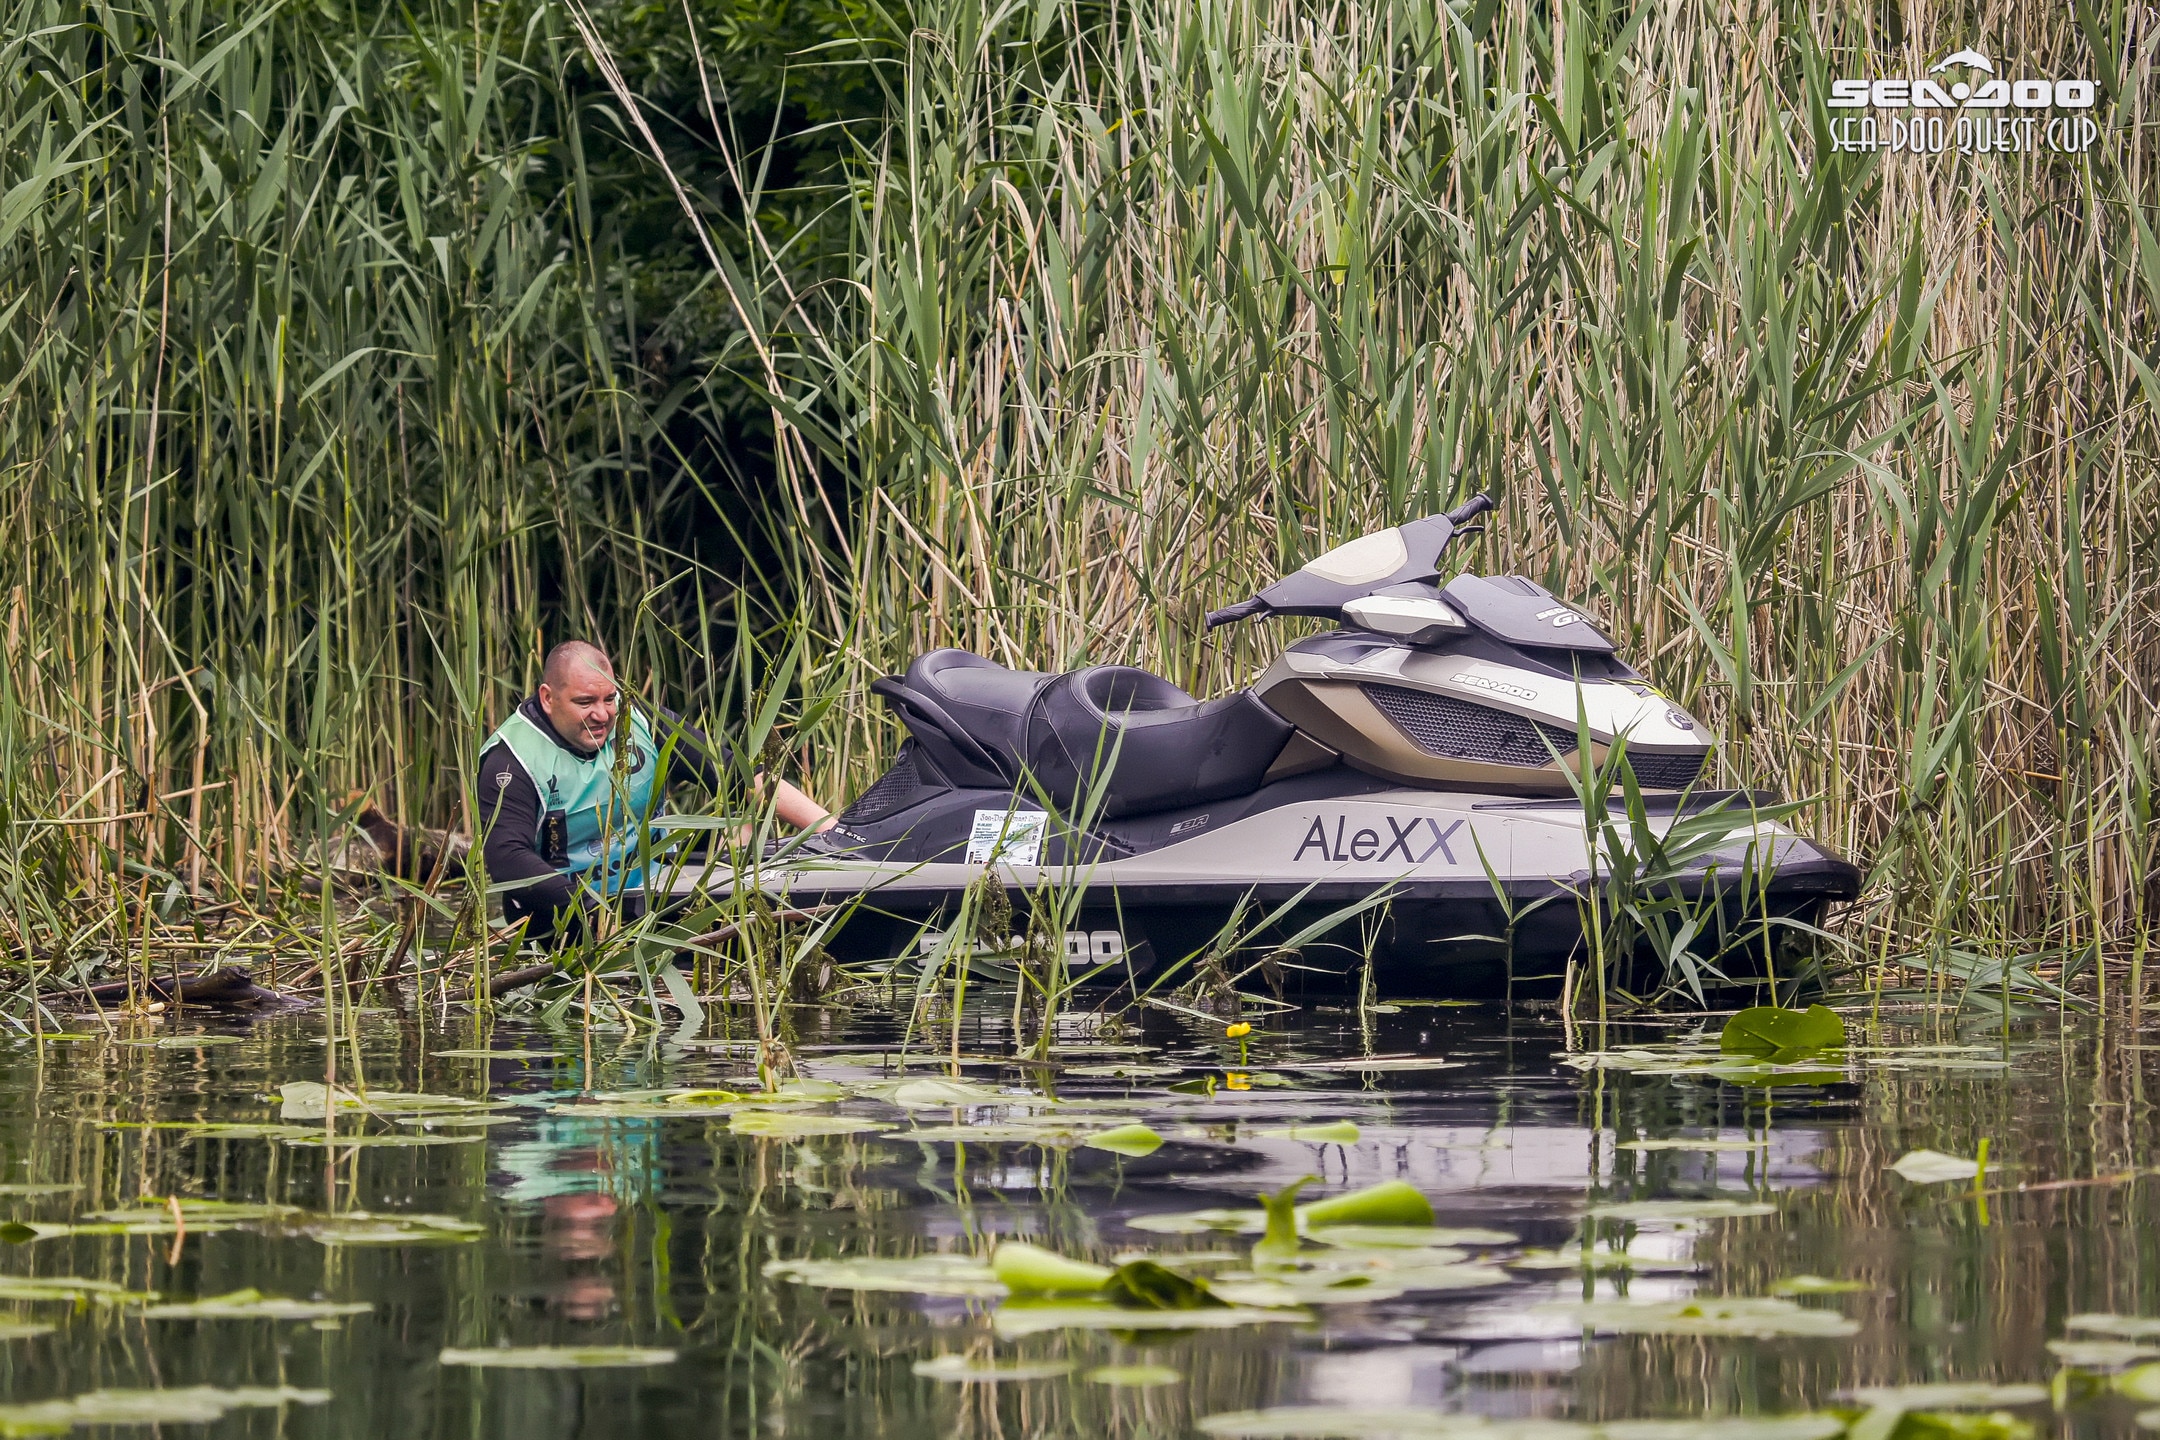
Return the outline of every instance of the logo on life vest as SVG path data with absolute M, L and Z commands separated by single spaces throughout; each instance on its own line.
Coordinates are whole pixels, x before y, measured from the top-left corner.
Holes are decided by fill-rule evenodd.
M 1459 863 L 1450 842 L 1466 822 L 1458 818 L 1444 826 L 1431 816 L 1414 816 L 1405 821 L 1393 816 L 1380 817 L 1389 832 L 1385 840 L 1379 831 L 1368 827 L 1349 831 L 1347 814 L 1334 815 L 1331 832 L 1328 817 L 1316 815 L 1292 859 L 1299 863 L 1315 850 L 1321 860 L 1338 863 L 1346 861 L 1379 862 L 1398 860 L 1410 864 L 1422 864 L 1438 854 L 1450 865 Z

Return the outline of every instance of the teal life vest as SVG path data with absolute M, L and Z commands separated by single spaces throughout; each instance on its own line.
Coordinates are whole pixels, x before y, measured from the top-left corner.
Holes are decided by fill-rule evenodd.
M 548 812 L 565 813 L 568 852 L 557 872 L 580 878 L 609 895 L 643 886 L 643 868 L 625 863 L 636 855 L 643 826 L 652 818 L 662 797 L 656 784 L 657 750 L 649 718 L 635 707 L 628 707 L 598 751 L 587 758 L 564 746 L 550 730 L 528 718 L 521 704 L 482 746 L 483 753 L 498 743 L 507 745 L 538 789 L 543 826 Z M 628 723 L 627 754 L 618 754 L 623 741 L 619 727 Z

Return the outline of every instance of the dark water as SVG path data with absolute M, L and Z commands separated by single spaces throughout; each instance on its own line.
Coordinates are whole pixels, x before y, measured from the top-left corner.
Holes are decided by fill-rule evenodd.
M 1052 1069 L 967 1064 L 968 1080 L 1072 1101 L 1088 1125 L 1144 1120 L 1170 1140 L 1146 1158 L 1026 1143 L 909 1142 L 904 1128 L 1002 1118 L 994 1106 L 922 1111 L 862 1098 L 797 1113 L 862 1115 L 902 1129 L 794 1140 L 731 1134 L 729 1116 L 593 1117 L 559 1112 L 588 1091 L 748 1083 L 741 1053 L 610 1034 L 452 1028 L 384 1012 L 362 1016 L 358 1047 L 369 1088 L 515 1101 L 465 1130 L 340 1117 L 341 1131 L 478 1135 L 471 1143 L 326 1150 L 271 1136 L 198 1136 L 136 1122 L 278 1122 L 280 1085 L 325 1075 L 320 1015 L 227 1026 L 190 1019 L 118 1032 L 121 1040 L 219 1032 L 242 1043 L 154 1047 L 102 1037 L 0 1047 L 2 1216 L 49 1223 L 167 1198 L 283 1203 L 301 1215 L 177 1235 L 59 1235 L 0 1247 L 0 1274 L 99 1278 L 181 1299 L 239 1290 L 372 1303 L 373 1312 L 337 1321 L 151 1319 L 136 1304 L 9 1302 L 0 1313 L 58 1328 L 0 1344 L 9 1406 L 114 1387 L 288 1386 L 329 1391 L 327 1402 L 241 1410 L 170 1434 L 331 1436 L 1186 1436 L 1210 1416 L 1288 1405 L 1331 1407 L 1356 1432 L 1358 1410 L 1418 1411 L 1438 1434 L 1487 1416 L 1494 1437 L 1547 1433 L 1522 1421 L 1601 1422 L 1821 1411 L 1849 1387 L 1949 1380 L 2050 1381 L 2066 1317 L 2082 1312 L 2160 1315 L 2160 1235 L 2153 1182 L 2114 1178 L 2155 1160 L 2144 1075 L 2153 1052 L 2089 1019 L 1960 1030 L 1948 1018 L 1892 1013 L 1835 1073 L 1781 1088 L 1568 1064 L 1562 1030 L 1495 1009 L 1405 1007 L 1393 1014 L 1305 1013 L 1256 1032 L 1246 1066 L 1218 1027 L 1156 1012 L 1110 1043 L 1073 1032 Z M 1141 1215 L 1236 1204 L 1310 1173 L 1314 1195 L 1401 1177 L 1430 1197 L 1439 1224 L 1504 1230 L 1520 1240 L 1471 1257 L 1499 1263 L 1528 1247 L 1621 1244 L 1660 1271 L 1509 1270 L 1497 1285 L 1312 1309 L 1310 1322 L 1183 1333 L 1067 1332 L 998 1339 L 988 1300 L 820 1289 L 765 1277 L 767 1263 L 798 1257 L 986 1251 L 999 1238 L 1024 1238 L 1071 1255 L 1242 1250 L 1252 1236 L 1154 1233 L 1127 1223 Z M 1536 1308 L 1555 1299 L 1757 1296 L 1800 1274 L 1864 1286 L 1793 1302 L 1857 1321 L 1843 1337 L 1586 1336 L 1581 1319 Z M 890 1015 L 809 1013 L 798 1038 L 806 1072 L 849 1086 L 945 1071 L 889 1065 Z M 505 1346 L 642 1346 L 677 1352 L 673 1362 L 635 1369 L 527 1371 L 442 1365 L 444 1349 Z M 478 1238 L 434 1244 L 330 1244 L 306 1231 L 314 1216 L 354 1211 L 453 1216 L 483 1226 Z M 2016 1411 L 2041 1434 L 2131 1434 L 2138 1405 L 2084 1380 L 2066 1405 Z M 1585 1222 L 1591 1205 L 1690 1197 L 1771 1202 L 1775 1213 L 1740 1218 Z M 1072 1362 L 1065 1376 L 988 1385 L 918 1377 L 914 1363 L 939 1356 Z M 1991 1160 L 1981 1183 L 1910 1184 L 1885 1168 L 1914 1148 L 1970 1156 L 1985 1136 Z M 1461 1062 L 1448 1069 L 1300 1071 L 1297 1062 L 1408 1052 Z M 1355 1144 L 1256 1137 L 1257 1130 L 1343 1118 L 1359 1127 Z M 1612 1029 L 1604 1049 L 1673 1042 L 1700 1021 Z M 1101 1366 L 1174 1369 L 1176 1381 L 1137 1389 L 1087 1378 Z M 1736 1148 L 1635 1150 L 1627 1142 L 1714 1137 Z M 544 1058 L 443 1058 L 465 1047 L 558 1052 Z M 1121 1063 L 1180 1068 L 1131 1079 L 1098 1073 Z M 980 1055 L 997 1037 L 963 1033 L 961 1052 Z M 1213 1077 L 1213 1095 L 1166 1088 Z

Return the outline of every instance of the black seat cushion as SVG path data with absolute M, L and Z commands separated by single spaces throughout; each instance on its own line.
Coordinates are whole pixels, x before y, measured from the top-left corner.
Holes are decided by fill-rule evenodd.
M 1027 729 L 1026 758 L 1033 777 L 1060 807 L 1076 809 L 1085 803 L 1098 776 L 1106 786 L 1101 818 L 1115 818 L 1182 807 L 1254 791 L 1294 729 L 1246 691 L 1204 704 L 1160 676 L 1129 666 L 1096 666 L 1055 677 L 1035 696 Z
M 1046 673 L 1015 671 L 966 650 L 948 648 L 923 654 L 910 664 L 903 679 L 908 686 L 930 696 L 1000 764 L 1008 781 L 1017 779 L 1024 763 L 1026 726 L 1036 696 L 1053 677 Z

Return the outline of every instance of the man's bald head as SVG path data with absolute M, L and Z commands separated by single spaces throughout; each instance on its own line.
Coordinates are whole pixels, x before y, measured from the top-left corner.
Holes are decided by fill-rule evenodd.
M 544 662 L 542 683 L 552 688 L 559 688 L 569 683 L 573 676 L 587 671 L 613 679 L 612 664 L 603 650 L 587 642 L 572 640 L 559 643 L 548 652 Z
M 605 740 L 616 718 L 619 702 L 611 664 L 603 650 L 583 641 L 566 641 L 554 647 L 547 655 L 536 699 L 559 736 L 586 752 L 596 751 Z

